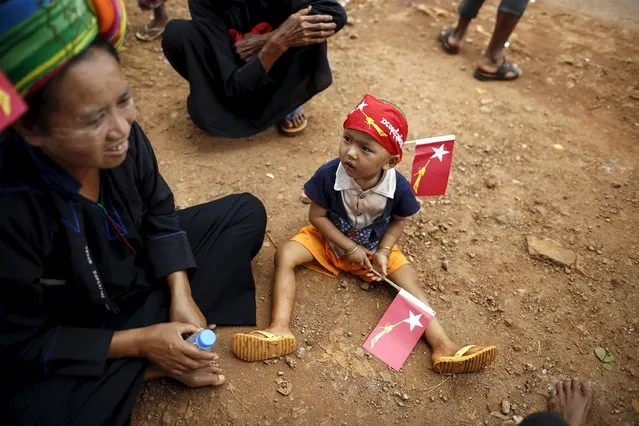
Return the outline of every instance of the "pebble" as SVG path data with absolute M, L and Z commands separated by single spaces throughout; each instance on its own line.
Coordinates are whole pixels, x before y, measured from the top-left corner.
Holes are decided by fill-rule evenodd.
M 397 401 L 397 405 L 401 407 L 403 407 L 406 405 L 401 401 Z
M 441 268 L 445 271 L 448 271 L 449 269 L 449 264 L 448 260 L 443 260 L 441 264 Z
M 282 371 L 278 371 L 277 375 L 279 376 L 283 376 L 284 374 L 284 372 Z
M 534 365 L 533 365 L 529 363 L 528 363 L 524 365 L 526 366 L 525 367 L 526 371 L 535 371 L 535 369 Z
M 296 351 L 296 357 L 300 359 L 304 359 L 305 357 L 307 352 L 306 348 L 302 347 L 299 347 Z
M 509 414 L 511 409 L 511 405 L 509 401 L 505 400 L 504 399 L 501 403 L 501 411 L 504 415 L 508 415 Z
M 316 343 L 314 339 L 309 338 L 307 339 L 306 340 L 306 344 L 311 347 L 316 345 Z
M 172 415 L 167 411 L 165 411 L 164 415 L 163 413 L 162 422 L 165 424 L 172 424 L 173 422 Z
M 512 348 L 514 352 L 521 352 L 522 348 L 520 346 L 514 345 Z
M 303 204 L 309 205 L 311 204 L 311 200 L 305 195 L 307 194 L 302 193 L 300 196 L 300 202 Z
M 402 396 L 401 396 L 404 401 L 408 401 L 409 400 L 409 396 L 405 393 L 402 393 Z
M 495 188 L 498 184 L 498 179 L 494 176 L 488 176 L 484 179 L 484 183 L 486 187 L 486 188 L 491 189 Z
M 520 424 L 524 419 L 523 417 L 518 415 L 515 415 L 512 417 L 515 424 Z
M 483 105 L 488 105 L 492 103 L 493 101 L 493 99 L 489 98 L 483 98 L 481 99 L 480 100 L 480 104 Z
M 295 369 L 297 366 L 297 362 L 293 357 L 287 356 L 285 358 L 285 362 L 291 369 Z
M 369 291 L 371 289 L 371 285 L 370 284 L 366 282 L 362 282 L 360 285 L 360 288 L 365 291 Z

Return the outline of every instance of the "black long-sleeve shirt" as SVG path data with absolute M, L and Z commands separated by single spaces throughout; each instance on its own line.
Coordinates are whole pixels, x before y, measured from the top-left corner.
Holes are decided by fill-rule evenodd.
M 173 272 L 195 268 L 195 263 L 186 234 L 179 226 L 170 189 L 160 175 L 152 147 L 140 127 L 134 123 L 129 139 L 130 150 L 123 164 L 114 169 L 101 171 L 101 198 L 98 204 L 79 195 L 80 184 L 41 152 L 31 147 L 16 133 L 0 144 L 0 369 L 3 375 L 2 383 L 10 386 L 11 380 L 27 376 L 60 375 L 99 377 L 103 372 L 112 335 L 117 328 L 114 319 L 127 313 L 119 309 L 134 294 L 148 290 L 162 278 Z

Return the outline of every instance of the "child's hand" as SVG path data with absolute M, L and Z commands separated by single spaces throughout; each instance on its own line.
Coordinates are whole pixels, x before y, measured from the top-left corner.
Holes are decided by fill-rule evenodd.
M 362 266 L 370 270 L 372 267 L 370 260 L 368 258 L 369 253 L 367 249 L 362 246 L 358 245 L 356 249 L 346 257 L 347 261 L 353 264 Z
M 388 253 L 384 250 L 378 250 L 373 256 L 372 262 L 375 269 L 386 277 L 388 268 Z M 381 280 L 381 278 L 375 276 L 376 280 Z

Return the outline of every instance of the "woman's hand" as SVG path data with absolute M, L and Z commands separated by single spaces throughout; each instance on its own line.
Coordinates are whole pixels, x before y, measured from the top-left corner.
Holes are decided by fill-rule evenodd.
M 139 351 L 141 356 L 146 358 L 170 375 L 178 376 L 212 365 L 220 357 L 216 354 L 202 350 L 192 344 L 185 341 L 182 336 L 199 332 L 201 328 L 191 324 L 176 322 L 158 324 L 141 329 L 138 342 Z
M 245 35 L 243 39 L 234 44 L 234 48 L 237 54 L 242 60 L 246 62 L 259 53 L 269 39 L 273 33 L 261 34 L 249 34 L 251 33 Z
M 181 322 L 194 325 L 203 328 L 207 328 L 207 322 L 205 317 L 200 309 L 190 294 L 173 294 L 171 299 L 170 314 L 170 322 Z
M 287 48 L 304 46 L 322 43 L 335 34 L 336 25 L 331 15 L 309 15 L 313 7 L 310 6 L 291 15 L 287 19 L 273 34 L 271 41 Z
M 369 253 L 367 249 L 362 246 L 358 245 L 354 251 L 346 256 L 347 261 L 353 264 L 362 266 L 370 270 L 372 266 L 368 257 Z

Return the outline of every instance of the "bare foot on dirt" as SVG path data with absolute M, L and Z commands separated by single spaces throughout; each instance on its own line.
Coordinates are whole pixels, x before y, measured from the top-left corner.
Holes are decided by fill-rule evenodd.
M 587 423 L 587 419 L 591 408 L 595 390 L 592 382 L 583 382 L 576 380 L 565 380 L 555 384 L 549 402 L 549 409 L 558 414 L 571 426 L 585 426 Z
M 220 374 L 222 370 L 217 364 L 212 364 L 208 366 L 180 376 L 169 376 L 179 381 L 189 387 L 194 388 L 206 386 L 218 386 L 225 383 L 226 379 L 224 375 Z

